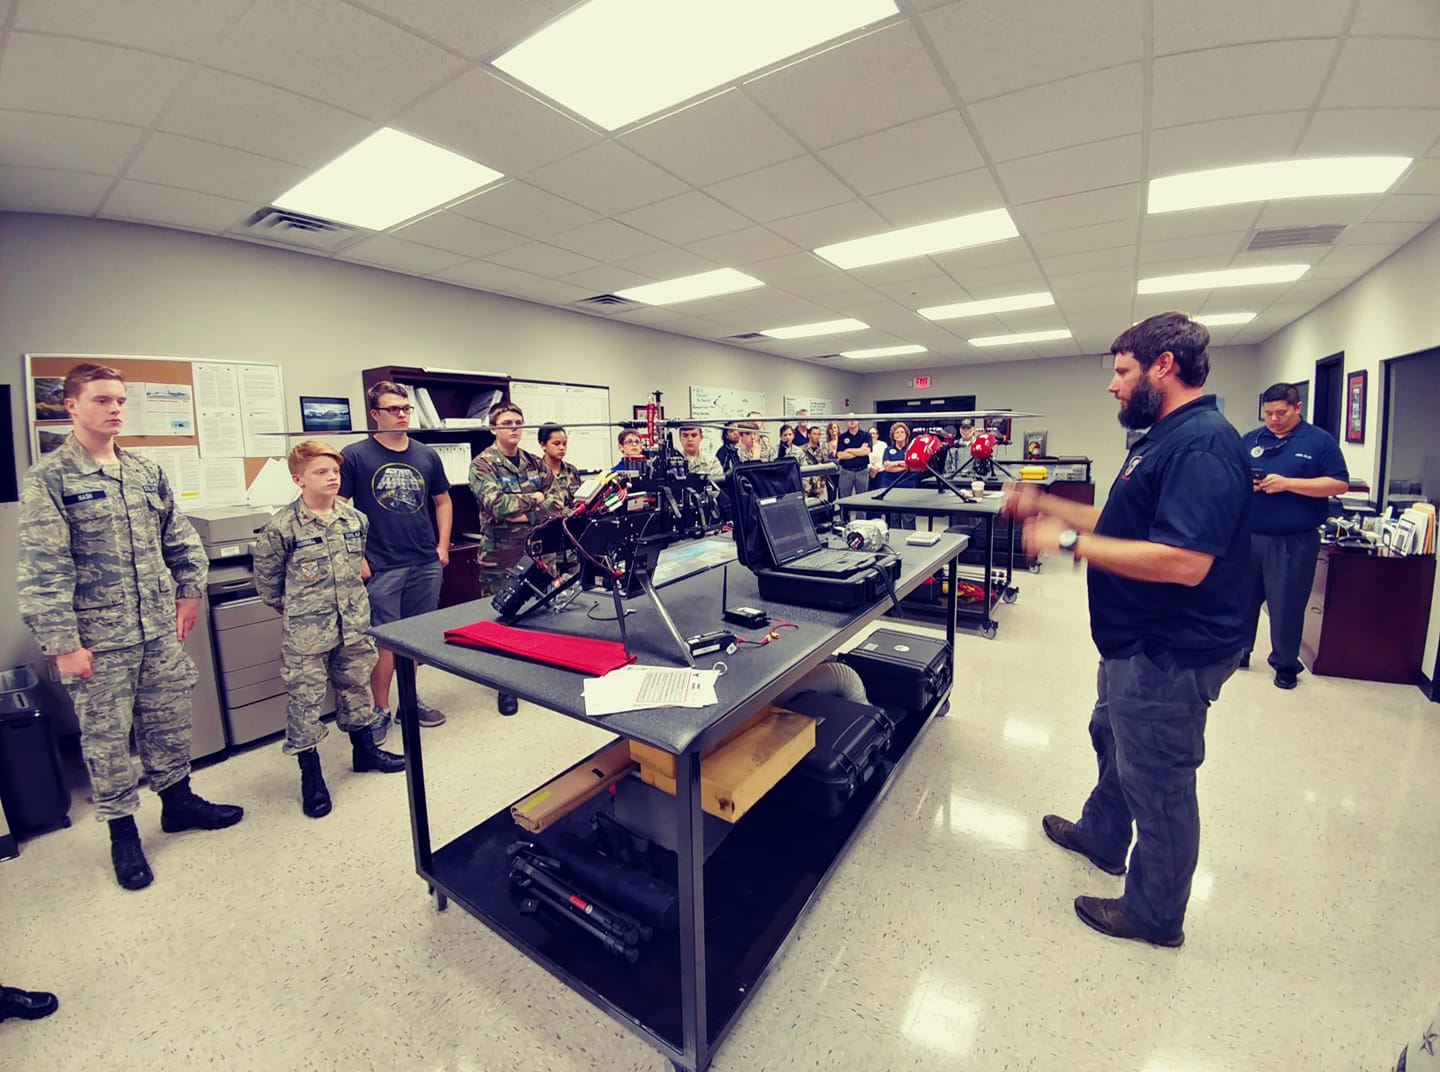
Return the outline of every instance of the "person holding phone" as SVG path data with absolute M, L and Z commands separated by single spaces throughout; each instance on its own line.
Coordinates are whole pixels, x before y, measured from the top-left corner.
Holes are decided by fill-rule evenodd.
M 1312 587 L 1320 546 L 1320 532 L 1328 513 L 1327 499 L 1348 489 L 1348 471 L 1338 443 L 1328 432 L 1304 421 L 1299 393 L 1292 383 L 1276 383 L 1261 394 L 1262 425 L 1243 437 L 1252 468 L 1251 543 L 1246 650 L 1240 664 L 1247 667 L 1257 634 L 1261 605 L 1267 606 L 1270 624 L 1271 653 L 1267 660 L 1274 672 L 1274 686 L 1283 689 L 1294 689 L 1304 668 L 1299 656 L 1305 609 Z

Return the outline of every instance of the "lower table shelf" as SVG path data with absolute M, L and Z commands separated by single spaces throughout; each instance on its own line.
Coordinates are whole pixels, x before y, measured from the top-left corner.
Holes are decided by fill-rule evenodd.
M 712 1047 L 727 1034 L 816 894 L 898 772 L 906 755 L 931 717 L 945 714 L 948 693 L 923 714 L 910 714 L 899 725 L 889 753 L 887 774 L 861 786 L 839 818 L 822 820 L 791 809 L 773 796 L 762 800 L 735 826 L 704 867 L 706 917 L 704 935 L 707 1019 Z M 514 824 L 507 808 L 434 852 L 431 871 L 421 877 L 594 1004 L 630 1026 L 676 1061 L 682 1049 L 681 969 L 677 934 L 657 932 L 641 949 L 638 962 L 630 965 L 563 922 L 520 911 L 521 893 L 510 884 L 508 848 L 517 841 L 532 841 L 548 850 L 567 837 L 589 839 L 591 814 L 611 809 L 609 794 L 602 794 L 542 834 L 528 835 Z M 675 883 L 674 854 L 652 849 L 652 859 L 663 861 L 656 877 Z

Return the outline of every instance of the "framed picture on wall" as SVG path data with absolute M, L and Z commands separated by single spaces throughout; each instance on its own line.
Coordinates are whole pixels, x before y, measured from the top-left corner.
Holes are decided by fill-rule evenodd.
M 1367 371 L 1360 370 L 1346 374 L 1345 411 L 1345 442 L 1350 443 L 1364 443 L 1365 436 Z

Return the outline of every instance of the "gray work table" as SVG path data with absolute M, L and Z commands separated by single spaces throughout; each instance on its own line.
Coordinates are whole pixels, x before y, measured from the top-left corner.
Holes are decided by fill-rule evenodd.
M 451 899 L 589 1000 L 665 1054 L 676 1068 L 704 1070 L 830 872 L 894 777 L 920 730 L 948 706 L 948 692 L 898 734 L 891 765 L 858 794 L 840 824 L 816 828 L 817 820 L 755 808 L 708 865 L 702 850 L 700 760 L 702 749 L 722 739 L 891 607 L 888 596 L 851 611 L 831 611 L 762 601 L 751 571 L 732 563 L 728 568 L 728 605 L 760 606 L 773 617 L 799 625 L 765 646 L 744 645 L 733 655 L 721 655 L 729 669 L 717 680 L 717 703 L 705 708 L 662 708 L 591 718 L 584 713 L 581 673 L 443 641 L 445 630 L 497 617 L 486 599 L 373 628 L 376 641 L 396 654 L 415 865 L 443 910 Z M 635 966 L 618 961 L 566 931 L 552 934 L 539 919 L 519 913 L 508 885 L 506 845 L 524 837 L 504 809 L 442 847 L 431 847 L 422 740 L 415 712 L 415 661 L 518 695 L 564 715 L 658 748 L 676 757 L 675 854 L 679 931 L 654 937 Z M 677 580 L 659 591 L 682 636 L 711 631 L 723 625 L 720 569 Z M 934 547 L 901 546 L 896 593 L 900 598 L 946 567 L 953 601 L 946 636 L 953 642 L 955 561 L 969 542 L 964 535 L 944 534 Z M 768 885 L 764 902 L 707 926 L 706 893 L 729 888 L 730 872 L 750 866 L 778 837 L 787 847 L 766 864 Z M 684 661 L 647 599 L 627 599 L 630 650 L 643 665 L 682 666 Z M 546 632 L 619 640 L 618 626 L 585 615 L 596 597 L 585 593 L 561 613 L 537 612 L 518 624 Z M 720 860 L 745 828 L 758 839 L 742 866 Z M 613 600 L 601 595 L 596 615 L 613 616 Z M 707 668 L 718 656 L 697 660 Z
M 984 563 L 984 599 L 972 610 L 962 604 L 958 611 L 961 620 L 971 620 L 985 638 L 994 638 L 999 626 L 991 613 L 999 602 L 1014 603 L 1020 591 L 1014 580 L 1019 525 L 1009 524 L 1003 561 L 996 560 L 995 529 L 1003 503 L 1003 497 L 991 494 L 974 501 L 963 500 L 947 487 L 928 488 L 897 488 L 880 498 L 880 489 L 843 498 L 837 502 L 843 521 L 858 513 L 873 515 L 892 513 L 932 517 L 972 517 L 981 519 L 985 527 L 986 545 Z M 1048 479 L 1028 482 L 1043 486 L 1053 482 Z

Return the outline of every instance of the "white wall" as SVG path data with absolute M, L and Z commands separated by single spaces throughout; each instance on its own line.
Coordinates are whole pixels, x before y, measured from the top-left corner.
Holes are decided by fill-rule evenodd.
M 1097 504 L 1102 503 L 1125 456 L 1125 431 L 1116 420 L 1117 405 L 1106 389 L 1112 376 L 1107 356 L 1088 356 L 1032 360 L 867 374 L 858 402 L 867 408 L 879 399 L 975 394 L 978 408 L 1006 408 L 1043 414 L 1034 418 L 1017 418 L 1012 425 L 1014 446 L 1001 452 L 1018 458 L 1024 430 L 1045 429 L 1049 432 L 1047 448 L 1052 455 L 1078 455 L 1091 457 Z M 1257 425 L 1259 382 L 1253 347 L 1212 348 L 1210 374 L 1205 390 L 1224 398 L 1226 414 L 1242 433 Z M 931 388 L 918 392 L 908 385 L 916 373 L 931 376 Z
M 1437 299 L 1437 282 L 1440 278 L 1440 224 L 1432 226 L 1355 283 L 1269 339 L 1259 348 L 1262 379 L 1267 383 L 1313 379 L 1315 360 L 1343 349 L 1345 371 L 1368 370 L 1366 436 L 1364 444 L 1342 444 L 1351 476 L 1362 476 L 1377 490 L 1383 396 L 1382 361 L 1440 345 L 1440 303 Z M 1427 675 L 1433 673 L 1440 648 L 1440 588 L 1433 595 L 1429 629 L 1422 668 Z
M 269 247 L 151 227 L 56 216 L 0 214 L 0 363 L 14 394 L 15 454 L 22 469 L 27 458 L 22 355 L 28 352 L 105 353 L 277 362 L 282 366 L 292 428 L 299 428 L 298 395 L 349 395 L 355 413 L 363 413 L 360 369 L 392 363 L 496 371 L 524 377 L 611 385 L 612 417 L 624 417 L 655 388 L 663 390 L 668 413 L 686 415 L 690 384 L 765 390 L 778 414 L 782 393 L 832 398 L 837 408 L 860 387 L 858 375 L 451 286 Z M 16 665 L 31 657 L 28 637 L 18 621 L 10 584 L 0 598 L 0 668 Z M 15 577 L 16 508 L 0 506 L 0 576 Z

